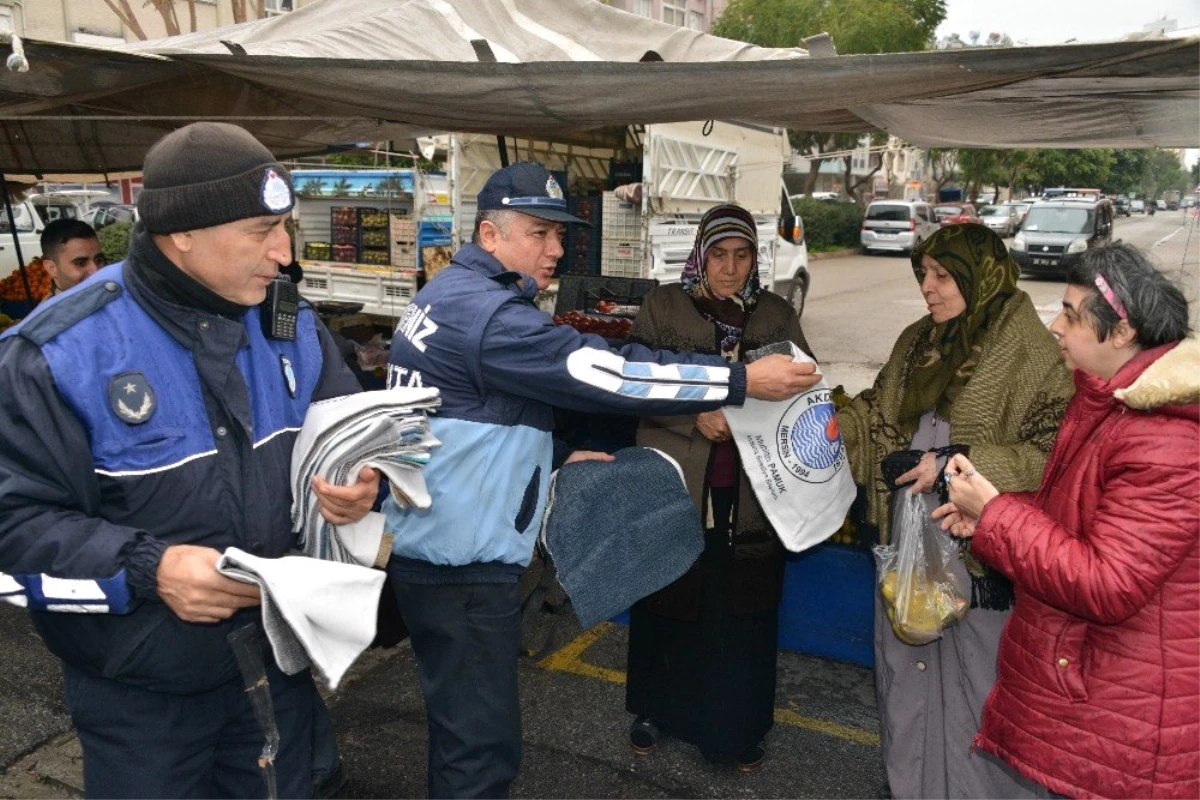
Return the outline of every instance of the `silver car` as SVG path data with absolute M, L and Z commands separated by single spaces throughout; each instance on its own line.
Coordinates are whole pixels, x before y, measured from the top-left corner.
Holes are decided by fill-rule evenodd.
M 982 223 L 1003 237 L 1008 237 L 1015 233 L 1020 226 L 1022 215 L 1017 204 L 997 204 L 983 207 L 979 212 Z
M 873 251 L 888 251 L 909 253 L 919 244 L 938 230 L 939 224 L 930 206 L 923 202 L 897 201 L 873 201 L 866 209 L 860 231 L 860 243 L 862 251 L 869 254 Z

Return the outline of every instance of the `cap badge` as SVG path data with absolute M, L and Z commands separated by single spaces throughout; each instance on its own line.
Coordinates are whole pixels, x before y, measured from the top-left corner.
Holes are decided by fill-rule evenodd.
M 157 406 L 155 393 L 142 372 L 127 372 L 114 377 L 109 381 L 108 394 L 111 409 L 123 421 L 131 425 L 141 424 L 149 420 Z
M 547 179 L 546 190 L 547 196 L 553 199 L 561 200 L 565 198 L 562 189 L 552 175 Z
M 288 184 L 275 169 L 268 169 L 264 176 L 261 193 L 263 205 L 273 213 L 281 213 L 289 209 L 292 205 L 292 193 Z

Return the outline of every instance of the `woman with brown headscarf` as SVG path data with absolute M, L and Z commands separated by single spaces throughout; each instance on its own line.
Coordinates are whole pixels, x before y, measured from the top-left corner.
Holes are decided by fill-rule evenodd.
M 722 411 L 687 416 L 642 418 L 636 443 L 663 451 L 679 463 L 706 532 L 705 550 L 694 566 L 677 581 L 636 604 L 631 613 L 626 707 L 635 717 L 629 737 L 635 753 L 648 754 L 655 748 L 659 731 L 694 744 L 710 760 L 735 764 L 740 771 L 755 771 L 766 755 L 761 741 L 773 725 L 778 618 L 785 552 L 749 485 Z M 657 287 L 646 295 L 630 336 L 648 346 L 680 352 L 720 353 L 730 360 L 740 360 L 750 349 L 787 340 L 808 351 L 797 317 L 785 300 L 760 288 L 756 222 L 747 211 L 735 205 L 721 205 L 704 214 L 680 282 Z
M 999 237 L 983 225 L 971 223 L 945 226 L 915 249 L 910 261 L 930 313 L 904 330 L 874 384 L 839 411 L 840 428 L 856 482 L 866 490 L 868 526 L 877 542 L 888 543 L 894 534 L 891 522 L 906 493 L 920 494 L 928 515 L 940 504 L 933 486 L 946 460 L 927 451 L 917 466 L 895 480 L 905 488 L 890 490 L 879 463 L 892 452 L 909 449 L 928 451 L 951 444 L 969 445 L 971 459 L 1006 491 L 1031 491 L 1038 486 L 1058 425 L 1072 392 L 1072 382 L 1052 336 L 1039 318 L 1028 295 L 1016 287 L 1019 270 Z M 967 616 L 932 643 L 915 647 L 898 640 L 876 600 L 875 661 L 882 748 L 892 796 L 932 798 L 1022 797 L 1039 790 L 994 759 L 968 750 L 984 700 L 995 679 L 998 640 L 1012 605 L 1012 588 L 1006 579 L 980 565 L 964 549 L 954 567 L 970 579 L 971 601 Z

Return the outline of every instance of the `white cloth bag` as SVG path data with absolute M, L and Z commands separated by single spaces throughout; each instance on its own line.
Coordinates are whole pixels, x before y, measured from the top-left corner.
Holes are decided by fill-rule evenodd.
M 786 401 L 772 402 L 747 398 L 742 407 L 727 406 L 723 409 L 748 478 L 764 511 L 786 548 L 794 552 L 801 552 L 823 541 L 839 529 L 856 495 L 829 388 L 823 378 L 816 386 Z M 816 363 L 793 344 L 793 361 Z

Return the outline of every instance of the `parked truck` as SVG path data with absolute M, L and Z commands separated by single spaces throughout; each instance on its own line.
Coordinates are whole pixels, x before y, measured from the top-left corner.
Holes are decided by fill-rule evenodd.
M 1160 204 L 1161 207 L 1167 210 L 1178 210 L 1180 205 L 1181 196 L 1181 192 L 1177 190 L 1169 190 L 1163 192 Z
M 725 122 L 658 124 L 629 130 L 621 147 L 597 147 L 509 138 L 505 141 L 511 161 L 536 159 L 558 174 L 568 189 L 573 212 L 596 222 L 590 231 L 570 230 L 559 276 L 678 281 L 701 215 L 716 203 L 735 201 L 748 209 L 759 223 L 760 277 L 766 288 L 778 283 L 789 288 L 794 306 L 801 312 L 808 285 L 807 255 L 802 222 L 793 212 L 782 185 L 783 164 L 789 152 L 785 131 Z M 297 250 L 305 269 L 304 294 L 309 298 L 363 303 L 363 313 L 397 318 L 420 284 L 448 261 L 449 253 L 471 237 L 476 210 L 476 196 L 489 175 L 502 165 L 496 136 L 450 134 L 439 140 L 448 160 L 446 176 L 410 170 L 397 177 L 401 191 L 385 201 L 343 185 L 339 194 L 331 188 L 346 176 L 297 172 Z M 391 257 L 388 263 L 363 263 L 361 239 L 356 240 L 360 255 L 349 261 L 351 234 L 341 233 L 341 250 L 329 216 L 339 203 L 349 208 L 351 201 L 386 211 L 410 240 L 390 239 L 394 251 L 403 254 L 406 240 L 415 248 L 416 262 Z M 641 184 L 622 201 L 612 189 L 619 184 Z M 324 180 L 327 197 L 319 193 L 312 180 Z M 328 244 L 329 253 L 310 246 Z

